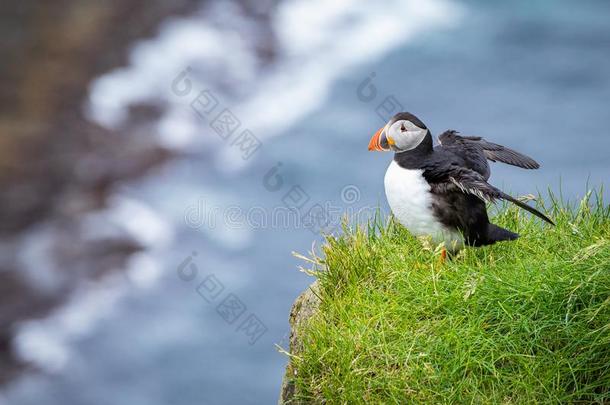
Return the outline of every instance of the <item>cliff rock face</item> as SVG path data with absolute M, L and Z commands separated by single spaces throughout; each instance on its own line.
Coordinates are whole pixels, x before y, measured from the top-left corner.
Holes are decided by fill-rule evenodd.
M 305 291 L 297 298 L 292 307 L 289 319 L 291 330 L 289 345 L 291 355 L 298 357 L 302 351 L 303 345 L 300 336 L 300 331 L 302 327 L 317 311 L 320 303 L 319 296 L 319 285 L 317 280 Z M 293 366 L 291 357 L 286 368 L 286 372 L 283 381 L 279 400 L 278 404 L 282 405 L 287 404 L 295 405 L 303 402 L 295 399 L 296 388 L 292 378 L 296 371 Z
M 129 235 L 117 233 L 96 239 L 90 238 L 83 231 L 89 214 L 104 210 L 115 185 L 141 176 L 170 158 L 170 153 L 151 141 L 151 136 L 144 131 L 113 132 L 88 121 L 83 106 L 88 96 L 90 82 L 99 75 L 125 63 L 131 42 L 152 35 L 167 16 L 185 13 L 200 4 L 195 0 L 178 0 L 174 2 L 159 0 L 127 0 L 119 2 L 98 2 L 71 0 L 48 2 L 22 0 L 0 2 L 0 133 L 0 309 L 0 386 L 17 376 L 23 367 L 11 348 L 16 329 L 22 321 L 43 317 L 66 300 L 81 281 L 99 279 L 102 275 L 123 267 L 129 256 L 143 247 Z M 142 111 L 142 117 L 150 112 Z

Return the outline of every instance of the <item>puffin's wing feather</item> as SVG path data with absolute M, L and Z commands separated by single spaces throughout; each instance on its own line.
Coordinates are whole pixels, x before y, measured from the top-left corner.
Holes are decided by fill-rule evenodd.
M 458 146 L 462 148 L 466 145 L 476 145 L 482 152 L 486 159 L 495 162 L 496 161 L 527 169 L 537 169 L 541 166 L 535 160 L 527 156 L 507 147 L 487 141 L 481 137 L 467 136 L 461 136 L 455 131 L 447 131 L 439 136 L 439 140 L 442 146 L 446 145 L 455 147 Z
M 482 146 L 475 141 L 471 142 L 464 137 L 458 135 L 457 131 L 449 130 L 451 131 L 446 131 L 438 137 L 439 141 L 443 147 L 461 158 L 464 162 L 465 166 L 479 173 L 487 180 L 490 176 L 490 168 Z
M 490 160 L 495 162 L 496 161 L 527 169 L 538 169 L 540 166 L 535 160 L 525 155 L 504 146 L 482 140 L 480 142 L 484 151 L 485 156 Z
M 475 195 L 484 201 L 489 202 L 493 202 L 499 199 L 506 200 L 535 215 L 552 225 L 554 225 L 553 221 L 539 211 L 507 194 L 488 183 L 483 176 L 475 171 L 462 167 L 452 165 L 449 169 L 445 168 L 445 175 L 443 180 L 433 184 L 433 187 L 436 192 L 445 192 L 457 189 L 464 193 Z

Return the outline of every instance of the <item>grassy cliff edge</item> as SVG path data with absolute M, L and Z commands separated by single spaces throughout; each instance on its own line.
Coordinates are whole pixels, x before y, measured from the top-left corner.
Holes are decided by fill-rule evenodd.
M 546 226 L 514 207 L 502 207 L 492 221 L 522 235 L 517 241 L 478 249 L 465 249 L 456 258 L 443 264 L 438 261 L 438 247 L 425 240 L 418 240 L 393 221 L 347 230 L 340 238 L 329 237 L 322 249 L 323 257 L 312 257 L 312 271 L 319 281 L 295 303 L 291 317 L 292 330 L 290 356 L 281 403 L 558 403 L 607 403 L 610 399 L 610 209 L 599 197 L 592 202 L 590 193 L 576 206 L 558 202 L 551 196 L 550 208 L 544 210 L 556 221 L 557 227 Z

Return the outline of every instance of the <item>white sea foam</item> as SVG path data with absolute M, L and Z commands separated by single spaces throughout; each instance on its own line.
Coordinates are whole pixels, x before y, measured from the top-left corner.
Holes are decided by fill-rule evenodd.
M 361 0 L 294 0 L 281 2 L 273 18 L 273 26 L 279 41 L 279 57 L 268 69 L 259 70 L 253 44 L 257 41 L 255 29 L 247 29 L 253 24 L 228 3 L 217 3 L 198 16 L 176 19 L 164 26 L 157 38 L 142 41 L 134 47 L 129 65 L 103 76 L 92 85 L 89 106 L 90 117 L 102 125 L 117 128 L 126 117 L 128 105 L 151 100 L 163 100 L 168 106 L 158 128 L 159 141 L 171 148 L 188 148 L 198 136 L 216 136 L 196 116 L 184 101 L 171 94 L 170 85 L 175 77 L 189 65 L 192 69 L 191 81 L 200 89 L 211 89 L 224 105 L 232 109 L 244 125 L 262 140 L 280 134 L 323 104 L 334 81 L 356 66 L 366 63 L 373 63 L 389 51 L 412 39 L 422 32 L 446 27 L 456 23 L 462 14 L 461 8 L 448 0 L 388 0 L 381 2 L 369 2 Z M 236 172 L 246 164 L 237 148 L 224 147 L 217 155 L 217 168 Z M 238 100 L 222 91 L 223 83 L 240 90 Z M 249 35 L 237 35 L 238 27 Z M 213 25 L 209 20 L 221 21 Z
M 69 297 L 68 301 L 44 319 L 27 321 L 20 324 L 14 342 L 16 352 L 20 358 L 51 372 L 59 371 L 66 365 L 72 354 L 70 347 L 73 340 L 90 331 L 98 320 L 110 312 L 119 298 L 131 287 L 151 288 L 163 275 L 158 261 L 148 253 L 139 253 L 130 257 L 125 269 L 110 269 L 110 274 L 95 282 L 86 281 L 77 283 L 75 293 Z M 88 214 L 83 218 L 80 233 L 81 240 L 86 247 L 109 240 L 121 240 L 128 236 L 141 245 L 159 252 L 172 240 L 173 228 L 162 218 L 144 204 L 118 195 L 111 198 L 106 209 Z M 62 257 L 56 257 L 57 243 L 57 224 L 43 224 L 24 236 L 18 256 L 23 269 L 22 276 L 27 279 L 30 285 L 46 294 L 56 294 L 74 282 L 68 279 L 75 275 L 64 272 L 61 263 Z
M 90 331 L 97 321 L 107 315 L 118 299 L 125 292 L 124 283 L 119 282 L 116 277 L 108 277 L 103 282 L 81 289 L 64 305 L 44 319 L 27 321 L 20 324 L 14 342 L 15 351 L 20 358 L 49 372 L 58 372 L 66 365 L 73 353 L 70 347 L 72 340 Z
M 221 70 L 236 80 L 249 75 L 248 62 L 250 55 L 242 40 L 236 33 L 224 32 L 208 24 L 200 17 L 190 17 L 173 20 L 165 24 L 156 38 L 141 41 L 134 46 L 129 58 L 130 62 L 128 66 L 116 69 L 97 79 L 91 86 L 87 111 L 93 120 L 107 127 L 116 128 L 127 118 L 127 107 L 142 102 L 168 98 L 170 85 L 175 76 L 188 66 L 196 67 L 201 77 Z M 199 85 L 204 86 L 204 78 L 200 79 Z M 231 50 L 231 56 L 227 55 L 227 49 Z

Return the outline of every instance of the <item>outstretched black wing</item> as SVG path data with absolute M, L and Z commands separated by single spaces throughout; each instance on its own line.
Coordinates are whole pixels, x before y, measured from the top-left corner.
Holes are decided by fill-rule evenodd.
M 550 219 L 539 211 L 507 194 L 488 183 L 486 178 L 479 172 L 454 164 L 452 164 L 437 171 L 433 170 L 428 170 L 425 174 L 434 192 L 443 193 L 458 191 L 465 193 L 474 195 L 487 202 L 493 202 L 499 199 L 506 200 L 535 215 L 552 225 L 555 225 Z
M 480 137 L 468 136 L 461 136 L 455 131 L 450 130 L 445 132 L 439 136 L 439 140 L 442 146 L 450 150 L 464 159 L 469 167 L 478 172 L 487 180 L 489 177 L 489 167 L 487 161 L 500 162 L 527 169 L 538 169 L 540 166 L 536 161 L 529 157 L 504 146 L 487 141 Z

